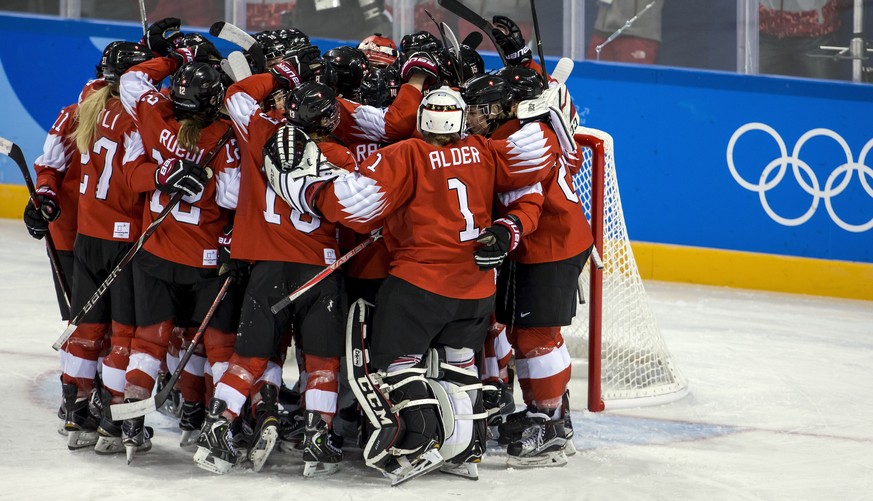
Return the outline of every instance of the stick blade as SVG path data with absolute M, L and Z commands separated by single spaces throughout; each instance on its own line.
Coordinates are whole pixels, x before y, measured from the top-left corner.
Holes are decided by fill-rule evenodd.
M 561 83 L 565 83 L 571 74 L 575 64 L 571 59 L 565 57 L 560 59 L 555 67 L 552 71 L 550 76 L 554 79 Z
M 157 410 L 155 398 L 151 397 L 144 400 L 126 403 L 110 405 L 111 420 L 117 421 L 139 417 L 143 416 Z

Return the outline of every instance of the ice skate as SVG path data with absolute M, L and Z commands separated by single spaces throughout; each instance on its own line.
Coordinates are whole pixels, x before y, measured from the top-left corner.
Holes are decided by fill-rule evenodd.
M 237 463 L 237 452 L 233 444 L 233 434 L 231 430 L 231 424 L 227 418 L 221 415 L 228 407 L 223 400 L 212 398 L 209 405 L 209 410 L 203 425 L 197 444 L 198 448 L 193 458 L 194 463 L 201 468 L 217 474 L 225 474 Z
M 300 456 L 303 452 L 303 446 L 305 423 L 302 413 L 298 411 L 289 412 L 285 411 L 280 411 L 279 415 L 278 440 L 278 446 L 281 451 Z
M 160 412 L 170 417 L 174 417 L 179 418 L 182 411 L 182 401 L 181 392 L 174 388 L 167 399 L 158 410 Z M 162 372 L 158 374 L 156 393 L 161 391 L 172 376 L 172 374 L 168 372 Z
M 276 387 L 272 385 L 266 385 L 260 390 L 261 400 L 257 405 L 255 411 L 255 422 L 253 438 L 253 442 L 248 452 L 248 459 L 251 463 L 252 469 L 256 472 L 260 471 L 274 448 L 278 437 L 279 422 L 278 417 L 277 394 Z
M 333 432 L 318 412 L 310 411 L 305 411 L 304 415 L 305 425 L 303 448 L 303 459 L 305 463 L 304 472 L 305 477 L 321 476 L 331 474 L 337 471 L 339 463 L 342 459 L 342 438 Z
M 125 448 L 122 442 L 122 421 L 111 421 L 104 412 L 104 416 L 97 431 L 99 437 L 95 447 L 95 453 L 102 455 L 110 455 L 125 452 Z
M 65 413 L 64 422 L 64 429 L 67 433 L 67 445 L 70 450 L 77 450 L 93 446 L 97 443 L 98 437 L 97 430 L 100 419 L 99 407 L 92 400 L 99 398 L 94 391 L 91 395 L 91 399 L 77 399 L 78 390 L 75 384 L 66 384 L 62 386 Z
M 196 445 L 202 427 L 205 419 L 206 411 L 205 406 L 199 402 L 194 402 L 184 401 L 181 406 L 179 427 L 182 431 L 180 442 L 180 447 L 188 447 Z
M 440 468 L 440 472 L 472 480 L 478 480 L 478 464 L 474 462 L 467 462 L 458 464 L 450 463 L 444 463 Z
M 153 429 L 144 425 L 145 418 L 142 416 L 136 418 L 128 419 L 123 421 L 121 427 L 121 440 L 125 450 L 128 464 L 130 465 L 137 452 L 145 452 L 151 449 L 151 438 L 153 435 Z M 134 399 L 125 399 L 125 404 L 136 400 Z
M 509 457 L 507 462 L 508 466 L 523 468 L 563 466 L 567 463 L 567 458 L 563 450 L 566 443 L 566 439 L 562 420 L 553 420 L 545 413 L 532 413 L 529 417 L 531 424 L 523 433 L 521 439 L 510 444 L 507 449 Z
M 569 389 L 564 393 L 562 401 L 563 424 L 565 433 L 566 443 L 563 450 L 567 457 L 575 455 L 577 451 L 573 442 L 573 438 L 574 434 L 572 421 L 570 416 L 569 397 Z
M 527 409 L 510 414 L 505 417 L 503 422 L 496 427 L 497 440 L 500 445 L 508 445 L 513 442 L 520 440 L 524 431 L 532 424 L 529 417 L 529 413 L 537 411 L 533 406 L 529 406 Z

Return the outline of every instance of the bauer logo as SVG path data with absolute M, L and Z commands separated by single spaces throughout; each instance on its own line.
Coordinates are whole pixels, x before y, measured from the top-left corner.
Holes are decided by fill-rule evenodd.
M 727 165 L 733 179 L 741 187 L 756 194 L 762 209 L 770 219 L 783 226 L 799 226 L 809 221 L 823 206 L 823 210 L 834 224 L 846 231 L 856 233 L 864 232 L 873 228 L 873 169 L 866 165 L 866 158 L 873 145 L 873 139 L 868 140 L 856 158 L 848 142 L 835 131 L 824 128 L 816 128 L 803 133 L 790 150 L 781 136 L 773 127 L 763 123 L 754 122 L 743 125 L 733 133 L 727 147 Z M 813 163 L 810 148 L 821 148 L 830 163 Z
M 353 362 L 354 366 L 358 367 L 362 367 L 363 365 L 363 354 L 361 350 L 359 349 L 354 349 L 353 352 Z

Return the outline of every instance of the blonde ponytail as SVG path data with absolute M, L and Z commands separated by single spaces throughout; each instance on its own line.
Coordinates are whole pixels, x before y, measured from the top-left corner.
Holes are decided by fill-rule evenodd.
M 100 113 L 105 109 L 107 103 L 117 92 L 117 85 L 110 84 L 90 93 L 77 108 L 76 118 L 77 122 L 77 127 L 73 134 L 73 138 L 80 153 L 84 154 L 88 152 L 95 139 Z

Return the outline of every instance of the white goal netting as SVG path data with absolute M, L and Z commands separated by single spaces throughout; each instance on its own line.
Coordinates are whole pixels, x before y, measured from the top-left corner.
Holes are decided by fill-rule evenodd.
M 586 305 L 580 305 L 572 324 L 562 330 L 574 361 L 587 361 L 590 368 L 594 357 L 600 357 L 601 376 L 599 389 L 596 381 L 588 380 L 589 407 L 592 411 L 591 394 L 598 395 L 607 409 L 665 403 L 682 398 L 688 391 L 686 380 L 675 365 L 648 302 L 646 293 L 632 251 L 626 228 L 616 174 L 612 137 L 603 131 L 580 127 L 576 133 L 585 135 L 582 170 L 573 178 L 573 188 L 580 197 L 585 211 L 594 229 L 601 218 L 591 210 L 601 211 L 593 198 L 602 192 L 602 244 L 597 244 L 603 263 L 601 296 L 603 313 L 598 317 L 596 303 L 597 290 L 591 290 L 591 259 L 582 274 L 582 289 L 587 297 Z M 593 314 L 594 326 L 600 325 L 601 353 L 589 353 L 589 324 Z M 591 190 L 599 184 L 596 165 L 603 165 L 602 189 Z

